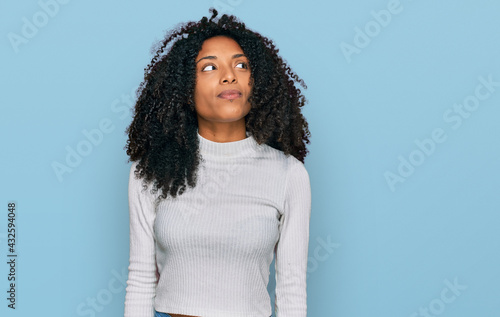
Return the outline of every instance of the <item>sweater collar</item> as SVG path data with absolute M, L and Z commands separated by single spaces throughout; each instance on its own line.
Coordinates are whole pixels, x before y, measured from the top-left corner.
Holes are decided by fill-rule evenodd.
M 250 133 L 249 131 L 246 131 L 246 138 L 241 140 L 229 142 L 215 142 L 207 139 L 201 136 L 198 131 L 197 133 L 199 141 L 199 145 L 200 153 L 203 154 L 222 158 L 227 157 L 242 157 L 249 156 L 253 152 L 257 151 L 258 145 L 259 145 Z

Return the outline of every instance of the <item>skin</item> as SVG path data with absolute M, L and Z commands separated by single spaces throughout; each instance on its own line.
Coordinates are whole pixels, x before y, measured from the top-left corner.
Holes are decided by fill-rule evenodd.
M 217 36 L 205 40 L 199 53 L 196 58 L 197 65 L 196 70 L 196 81 L 194 99 L 198 122 L 198 132 L 202 137 L 215 142 L 231 142 L 246 139 L 245 126 L 245 117 L 252 107 L 248 100 L 252 92 L 251 75 L 248 59 L 244 55 L 243 51 L 237 42 L 226 36 Z M 241 91 L 241 96 L 233 100 L 218 98 L 219 93 L 228 89 L 235 89 Z M 169 313 L 173 317 L 199 317 L 195 316 Z
M 201 49 L 196 58 L 196 79 L 194 99 L 198 122 L 198 132 L 202 137 L 215 142 L 229 142 L 241 140 L 246 138 L 245 129 L 245 117 L 252 107 L 248 100 L 252 92 L 251 73 L 248 59 L 237 42 L 227 36 L 215 36 L 204 41 Z M 241 91 L 241 96 L 233 100 L 224 99 L 217 96 L 226 89 L 235 89 Z

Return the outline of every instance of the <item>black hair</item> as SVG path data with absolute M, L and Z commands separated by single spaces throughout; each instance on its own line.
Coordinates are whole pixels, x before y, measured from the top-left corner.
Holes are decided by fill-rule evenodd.
M 151 51 L 157 51 L 145 71 L 144 80 L 136 91 L 137 98 L 132 122 L 126 131 L 129 137 L 125 149 L 130 161 L 138 161 L 135 174 L 149 182 L 154 181 L 153 193 L 162 188 L 160 199 L 165 199 L 169 193 L 173 198 L 183 193 L 188 185 L 193 188 L 196 184 L 198 166 L 201 159 L 197 135 L 198 123 L 193 99 L 196 80 L 196 68 L 195 59 L 206 39 L 220 35 L 232 38 L 239 44 L 249 61 L 253 86 L 252 94 L 248 99 L 251 104 L 251 110 L 245 117 L 245 127 L 259 144 L 266 144 L 281 151 L 286 155 L 292 155 L 303 163 L 307 154 L 306 143 L 310 143 L 308 125 L 300 110 L 307 101 L 295 84 L 296 81 L 307 90 L 306 84 L 298 77 L 278 54 L 278 50 L 271 40 L 249 29 L 234 16 L 225 14 L 216 20 L 217 12 L 214 8 L 210 8 L 211 18 L 203 17 L 200 21 L 184 23 L 169 32 Z

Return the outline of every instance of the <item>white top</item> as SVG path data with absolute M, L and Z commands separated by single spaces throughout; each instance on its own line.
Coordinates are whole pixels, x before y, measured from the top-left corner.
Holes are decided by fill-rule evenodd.
M 247 138 L 238 141 L 221 143 L 208 140 L 198 134 L 200 150 L 204 161 L 200 162 L 196 188 L 186 187 L 186 191 L 174 199 L 170 196 L 155 206 L 154 200 L 162 190 L 154 195 L 150 195 L 151 183 L 146 191 L 142 191 L 142 179 L 136 179 L 134 172 L 138 162 L 133 162 L 130 170 L 129 187 L 130 235 L 130 261 L 125 300 L 125 317 L 154 317 L 154 311 L 205 317 L 268 317 L 272 314 L 270 297 L 267 288 L 270 272 L 270 265 L 276 252 L 275 270 L 276 274 L 275 305 L 276 317 L 306 317 L 307 309 L 306 278 L 311 207 L 311 194 L 309 176 L 303 164 L 292 155 L 287 156 L 282 152 L 265 144 L 259 145 L 247 131 Z

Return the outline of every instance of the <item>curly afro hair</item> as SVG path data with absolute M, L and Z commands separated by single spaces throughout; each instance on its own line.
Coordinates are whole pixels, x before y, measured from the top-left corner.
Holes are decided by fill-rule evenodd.
M 230 37 L 238 43 L 249 60 L 253 90 L 249 100 L 252 109 L 245 117 L 245 126 L 258 143 L 267 145 L 284 152 L 287 156 L 291 154 L 303 163 L 308 151 L 305 144 L 310 143 L 308 125 L 300 110 L 307 101 L 295 85 L 295 81 L 307 90 L 306 84 L 298 77 L 278 54 L 278 50 L 272 41 L 256 32 L 250 30 L 234 16 L 225 14 L 216 21 L 217 11 L 210 7 L 211 18 L 203 17 L 200 21 L 181 24 L 175 29 L 166 33 L 165 39 L 156 44 L 151 51 L 156 53 L 145 71 L 144 80 L 136 91 L 137 100 L 134 109 L 133 119 L 126 131 L 129 137 L 125 149 L 130 161 L 138 161 L 135 172 L 136 176 L 148 182 L 154 181 L 153 194 L 161 188 L 163 193 L 157 198 L 164 199 L 170 194 L 174 198 L 184 192 L 187 186 L 196 187 L 198 165 L 202 159 L 199 150 L 199 141 L 197 136 L 198 122 L 193 99 L 196 80 L 196 68 L 195 59 L 206 39 L 220 35 Z

